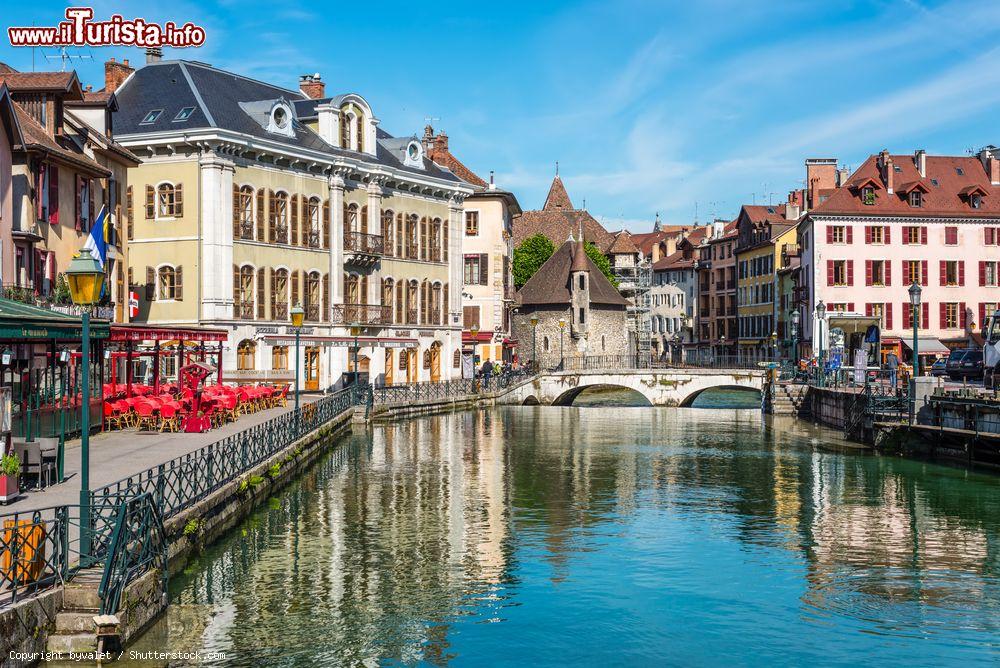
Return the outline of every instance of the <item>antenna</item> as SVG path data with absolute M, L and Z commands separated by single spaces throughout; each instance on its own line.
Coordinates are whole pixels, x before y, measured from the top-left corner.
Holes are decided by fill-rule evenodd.
M 57 54 L 53 55 L 43 53 L 44 58 L 47 60 L 61 60 L 61 71 L 65 72 L 67 63 L 75 59 L 80 60 L 93 59 L 91 55 L 79 53 L 70 53 L 67 48 L 67 47 L 63 46 L 58 49 Z

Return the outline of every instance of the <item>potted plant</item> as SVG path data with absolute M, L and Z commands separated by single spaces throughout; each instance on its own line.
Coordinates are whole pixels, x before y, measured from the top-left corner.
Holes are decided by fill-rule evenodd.
M 6 503 L 16 498 L 19 494 L 19 484 L 21 468 L 20 460 L 16 454 L 5 454 L 0 456 L 0 502 Z

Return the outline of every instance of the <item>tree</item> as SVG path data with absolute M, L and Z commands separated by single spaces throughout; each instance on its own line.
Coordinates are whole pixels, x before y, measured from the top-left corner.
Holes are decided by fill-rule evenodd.
M 512 271 L 515 287 L 519 290 L 554 253 L 555 249 L 551 241 L 544 235 L 540 233 L 527 238 L 514 250 Z
M 606 256 L 591 242 L 586 242 L 585 247 L 585 251 L 589 258 L 593 261 L 613 286 L 617 288 L 619 283 L 617 279 L 612 272 L 610 262 Z

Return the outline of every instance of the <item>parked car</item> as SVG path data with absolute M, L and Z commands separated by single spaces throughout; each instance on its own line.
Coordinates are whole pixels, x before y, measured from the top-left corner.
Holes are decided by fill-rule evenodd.
M 936 359 L 930 369 L 930 375 L 935 376 L 948 376 L 947 366 L 948 358 L 942 357 L 937 359 Z
M 946 367 L 948 375 L 952 380 L 975 379 L 981 379 L 983 376 L 983 353 L 979 350 L 969 349 L 952 351 L 949 357 Z

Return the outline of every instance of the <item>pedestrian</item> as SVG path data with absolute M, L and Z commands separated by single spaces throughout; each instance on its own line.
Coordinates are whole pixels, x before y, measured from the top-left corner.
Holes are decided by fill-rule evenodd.
M 886 357 L 885 362 L 885 366 L 889 373 L 890 384 L 894 390 L 897 388 L 898 374 L 898 369 L 900 361 L 895 352 L 890 352 Z

